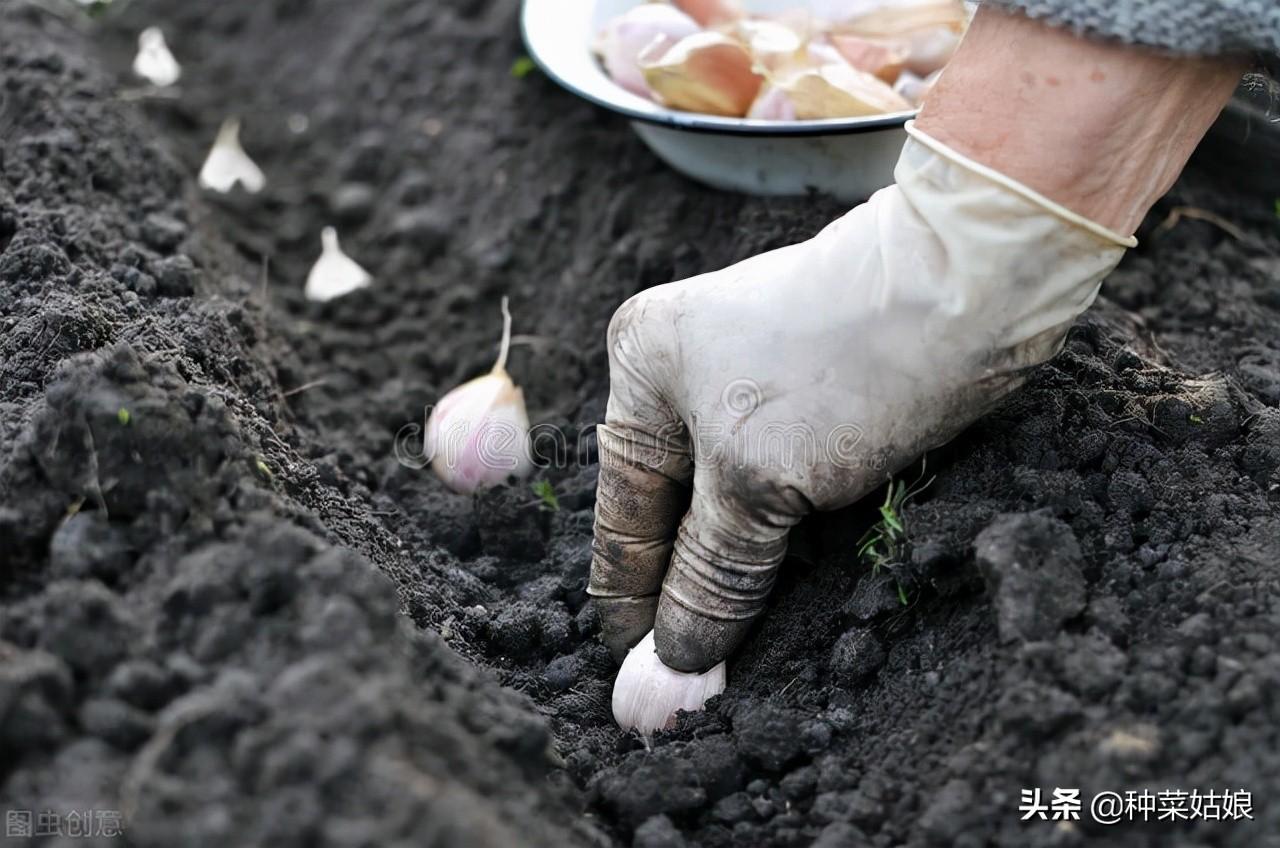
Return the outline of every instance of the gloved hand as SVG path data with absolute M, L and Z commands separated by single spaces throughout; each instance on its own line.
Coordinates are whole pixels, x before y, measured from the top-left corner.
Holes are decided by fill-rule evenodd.
M 618 660 L 653 627 L 661 661 L 680 671 L 703 671 L 732 653 L 763 608 L 786 548 L 788 530 L 811 510 L 831 510 L 853 503 L 925 451 L 951 439 L 1021 382 L 1027 370 L 1057 353 L 1072 322 L 1094 299 L 1101 281 L 1134 243 L 938 143 L 908 124 L 910 137 L 897 167 L 896 182 L 806 242 L 764 254 L 723 270 L 641 292 L 621 306 L 608 329 L 611 384 L 606 423 L 598 428 L 600 472 L 590 593 L 601 614 L 604 640 Z

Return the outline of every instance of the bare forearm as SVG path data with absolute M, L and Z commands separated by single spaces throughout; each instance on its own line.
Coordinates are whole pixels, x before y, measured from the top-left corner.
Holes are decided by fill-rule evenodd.
M 920 129 L 975 160 L 1021 182 L 1074 211 L 1124 235 L 1133 232 L 1153 203 L 1172 186 L 1194 149 L 1230 97 L 1246 66 L 1243 59 L 1202 59 L 1167 56 L 1148 49 L 1086 39 L 1018 15 L 983 6 L 964 41 L 932 93 L 917 123 Z

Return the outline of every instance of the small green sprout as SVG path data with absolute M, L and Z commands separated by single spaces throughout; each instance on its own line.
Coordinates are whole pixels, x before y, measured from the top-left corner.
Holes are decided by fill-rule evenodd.
M 118 409 L 116 417 L 120 426 L 128 426 L 132 420 L 130 411 L 124 407 Z
M 538 68 L 536 64 L 529 56 L 519 56 L 513 63 L 510 69 L 511 76 L 517 79 L 522 79 L 528 76 Z
M 905 557 L 908 540 L 902 516 L 905 506 L 917 495 L 930 486 L 935 478 L 924 481 L 926 465 L 922 460 L 921 475 L 909 486 L 904 479 L 891 480 L 883 503 L 879 508 L 881 519 L 870 527 L 859 541 L 858 555 L 860 559 L 871 564 L 873 574 L 879 574 L 881 569 L 901 561 Z M 904 606 L 908 604 L 907 594 L 901 583 L 897 583 L 898 596 Z
M 265 479 L 269 481 L 274 480 L 274 475 L 270 467 L 265 460 L 265 459 L 260 456 L 255 456 L 255 467 L 259 474 Z
M 1196 414 L 1191 414 L 1188 419 L 1192 424 L 1199 425 L 1203 424 L 1204 422 L 1202 417 Z
M 531 489 L 536 496 L 540 499 L 544 507 L 553 512 L 559 511 L 560 507 L 554 488 L 550 482 L 546 480 L 539 480 L 531 485 Z
M 1276 198 L 1274 202 L 1274 209 L 1276 217 L 1280 219 L 1280 198 Z

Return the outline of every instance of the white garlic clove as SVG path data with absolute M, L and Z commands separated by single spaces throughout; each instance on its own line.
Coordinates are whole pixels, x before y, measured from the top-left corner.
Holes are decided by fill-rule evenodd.
M 857 70 L 842 62 L 838 64 L 826 64 L 817 68 L 803 70 L 774 83 L 789 99 L 797 119 L 803 120 L 858 117 L 912 110 L 912 105 L 883 81 L 870 74 Z
M 648 98 L 653 97 L 639 66 L 639 57 L 646 48 L 661 49 L 699 31 L 699 25 L 691 18 L 674 7 L 661 4 L 642 4 L 609 21 L 599 35 L 595 49 L 611 79 L 632 93 Z
M 135 74 L 145 79 L 153 85 L 159 87 L 167 87 L 177 82 L 181 75 L 181 68 L 167 46 L 162 31 L 157 27 L 149 27 L 141 32 L 138 39 L 139 49 L 132 66 Z
M 368 286 L 372 280 L 370 274 L 341 250 L 336 230 L 327 226 L 322 232 L 322 253 L 309 272 L 304 292 L 307 299 L 316 302 L 325 302 Z
M 257 193 L 265 187 L 266 179 L 263 173 L 242 148 L 239 139 L 239 120 L 229 117 L 222 125 L 215 141 L 201 169 L 198 180 L 201 187 L 224 193 L 229 192 L 238 182 L 248 193 Z
M 726 682 L 726 664 L 722 662 L 703 674 L 677 672 L 662 663 L 656 652 L 654 633 L 650 631 L 627 655 L 616 679 L 612 696 L 612 708 L 615 720 L 623 730 L 636 730 L 647 737 L 657 730 L 673 727 L 677 711 L 701 711 L 709 699 L 724 692 Z
M 510 342 L 511 320 L 506 298 L 502 298 L 504 329 L 499 358 L 490 373 L 467 382 L 447 393 L 431 411 L 425 427 L 424 449 L 437 476 L 456 493 L 468 494 L 482 488 L 502 484 L 510 477 L 525 478 L 534 470 L 529 445 L 529 423 L 522 390 L 515 385 L 505 368 Z
M 754 69 L 754 61 L 745 46 L 737 40 L 718 32 L 702 32 L 687 37 L 663 51 L 646 50 L 639 59 L 646 83 L 664 104 L 675 109 L 732 117 L 745 116 L 759 91 L 764 78 Z

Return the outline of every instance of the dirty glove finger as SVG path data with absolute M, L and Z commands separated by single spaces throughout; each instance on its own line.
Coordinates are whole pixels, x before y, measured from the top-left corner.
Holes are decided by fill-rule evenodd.
M 771 496 L 766 487 L 753 487 L 741 497 L 713 484 L 702 486 L 700 473 L 694 487 L 691 507 L 680 526 L 656 615 L 655 628 L 656 652 L 665 665 L 680 671 L 704 672 L 726 658 L 737 648 L 763 610 L 786 551 L 788 530 L 809 510 L 807 501 L 796 492 L 786 491 Z
M 588 592 L 601 618 L 602 638 L 619 663 L 653 626 L 660 588 L 668 566 L 677 526 L 688 505 L 692 468 L 687 431 L 663 396 L 661 374 L 654 374 L 654 364 L 668 359 L 660 354 L 671 322 L 651 320 L 657 310 L 650 305 L 647 291 L 629 301 L 618 310 L 609 328 L 611 390 L 606 423 L 596 429 L 600 460 L 592 560 Z

